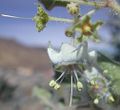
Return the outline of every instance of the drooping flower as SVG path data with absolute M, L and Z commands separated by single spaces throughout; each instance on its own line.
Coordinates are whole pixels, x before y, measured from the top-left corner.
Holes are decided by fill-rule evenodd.
M 56 90 L 58 90 L 61 86 L 61 84 L 64 79 L 66 75 L 67 74 L 71 76 L 71 96 L 73 95 L 73 85 L 76 84 L 76 87 L 78 91 L 80 91 L 84 88 L 82 83 L 80 80 L 79 76 L 83 78 L 87 84 L 88 84 L 90 93 L 92 93 L 91 97 L 93 98 L 95 104 L 98 104 L 100 99 L 105 99 L 105 101 L 109 101 L 114 102 L 114 99 L 110 91 L 109 90 L 109 81 L 103 76 L 102 71 L 97 68 L 97 53 L 94 51 L 88 51 L 88 47 L 87 42 L 82 42 L 79 46 L 75 46 L 67 43 L 63 43 L 61 46 L 60 51 L 57 51 L 52 48 L 51 45 L 49 45 L 48 50 L 48 54 L 50 59 L 54 65 L 55 69 L 59 68 L 63 68 L 61 70 L 61 74 L 57 79 L 49 81 L 51 82 L 48 84 Z M 71 103 L 72 98 L 70 98 L 70 106 L 72 102 Z M 73 80 L 74 79 L 76 80 Z
M 58 52 L 53 49 L 49 46 L 48 49 L 48 53 L 49 57 L 53 64 L 57 67 L 64 67 L 63 71 L 62 72 L 62 73 L 58 79 L 54 80 L 52 80 L 49 84 L 50 86 L 55 88 L 58 85 L 60 85 L 59 82 L 62 82 L 59 80 L 64 80 L 62 79 L 65 74 L 69 74 L 76 79 L 76 86 L 79 91 L 81 91 L 81 90 L 83 87 L 82 83 L 79 80 L 76 69 L 76 66 L 81 63 L 81 65 L 83 61 L 84 63 L 84 60 L 87 60 L 87 53 L 86 55 L 87 49 L 87 44 L 85 41 L 81 46 L 79 50 L 75 49 L 77 48 L 67 43 L 62 44 L 60 51 Z M 58 88 L 59 90 L 60 86 Z

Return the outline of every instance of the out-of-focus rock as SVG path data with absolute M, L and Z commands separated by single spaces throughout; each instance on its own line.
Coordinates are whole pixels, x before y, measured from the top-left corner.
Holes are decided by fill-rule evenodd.
M 32 96 L 32 91 L 35 85 L 36 86 L 41 86 L 47 88 L 48 86 L 48 82 L 51 77 L 51 76 L 53 73 L 51 65 L 45 48 L 36 48 L 24 46 L 18 43 L 13 40 L 10 40 L 0 39 L 0 78 L 6 81 L 5 83 L 9 84 L 10 87 L 15 87 L 15 89 L 12 94 L 12 97 L 7 101 L 3 101 L 0 97 L 0 110 L 43 110 L 39 100 L 33 97 Z M 3 94 L 6 95 L 8 94 Z

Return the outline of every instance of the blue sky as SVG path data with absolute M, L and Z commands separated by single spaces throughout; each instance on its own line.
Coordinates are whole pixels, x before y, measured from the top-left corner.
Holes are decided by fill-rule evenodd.
M 6 18 L 0 17 L 0 36 L 2 37 L 14 39 L 26 45 L 35 46 L 46 46 L 48 42 L 48 41 L 52 41 L 52 42 L 54 46 L 58 46 L 62 43 L 60 42 L 67 42 L 69 39 L 65 37 L 64 32 L 64 31 L 69 25 L 69 24 L 54 22 L 50 22 L 47 24 L 47 28 L 45 28 L 45 30 L 41 32 L 40 33 L 36 31 L 34 22 L 31 20 L 25 20 Z M 25 17 L 33 17 L 35 14 L 37 10 L 36 7 L 37 0 L 0 0 L 0 13 L 8 14 L 13 15 Z M 60 8 L 54 8 L 50 13 L 49 11 L 49 15 L 53 15 L 53 16 L 69 18 L 70 16 L 65 9 L 66 8 L 62 8 L 58 7 Z M 102 9 L 104 10 L 100 10 L 93 16 L 92 20 L 94 21 L 99 20 L 106 20 L 108 19 L 109 11 L 106 9 Z M 91 7 L 85 6 L 81 6 L 81 13 L 83 14 L 87 12 Z M 107 38 L 109 35 L 106 29 L 102 29 L 100 32 L 101 35 L 104 35 L 104 38 Z

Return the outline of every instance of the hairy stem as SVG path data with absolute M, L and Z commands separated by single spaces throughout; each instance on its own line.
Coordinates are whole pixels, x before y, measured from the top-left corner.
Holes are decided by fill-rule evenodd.
M 115 1 L 117 0 L 109 0 L 98 2 L 89 1 L 81 0 L 55 0 L 58 1 L 62 1 L 71 2 L 78 3 L 82 5 L 85 5 L 94 6 L 98 8 L 108 7 L 117 12 L 120 13 L 120 5 Z
M 49 20 L 51 21 L 64 22 L 69 23 L 73 23 L 73 20 L 64 18 L 60 18 L 51 16 L 49 16 Z
M 89 3 L 89 1 L 79 0 L 57 0 L 55 1 L 60 1 L 73 2 L 78 3 L 84 5 L 96 6 L 100 7 L 104 7 L 106 4 L 106 2 L 94 2 L 90 1 Z

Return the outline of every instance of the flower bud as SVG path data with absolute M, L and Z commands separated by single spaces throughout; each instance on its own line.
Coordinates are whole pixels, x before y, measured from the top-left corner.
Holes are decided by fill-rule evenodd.
M 111 94 L 108 98 L 109 101 L 111 102 L 115 102 L 115 100 L 113 96 Z
M 78 13 L 79 13 L 79 6 L 75 3 L 71 2 L 71 3 L 67 5 L 68 12 L 72 15 L 74 15 Z
M 95 85 L 95 81 L 93 80 L 91 80 L 90 83 L 91 85 Z
M 48 23 L 49 18 L 47 14 L 44 10 L 39 4 L 38 7 L 38 8 L 36 16 L 33 17 L 33 21 L 35 21 L 37 30 L 40 32 L 41 31 L 45 28 L 47 21 Z
M 72 37 L 74 35 L 74 31 L 72 27 L 68 28 L 65 32 L 65 35 L 68 37 Z
M 97 98 L 95 99 L 94 100 L 94 104 L 98 104 L 99 103 L 99 99 Z
M 80 90 L 83 89 L 83 85 L 79 80 L 77 83 L 77 87 L 78 91 L 82 91 Z

